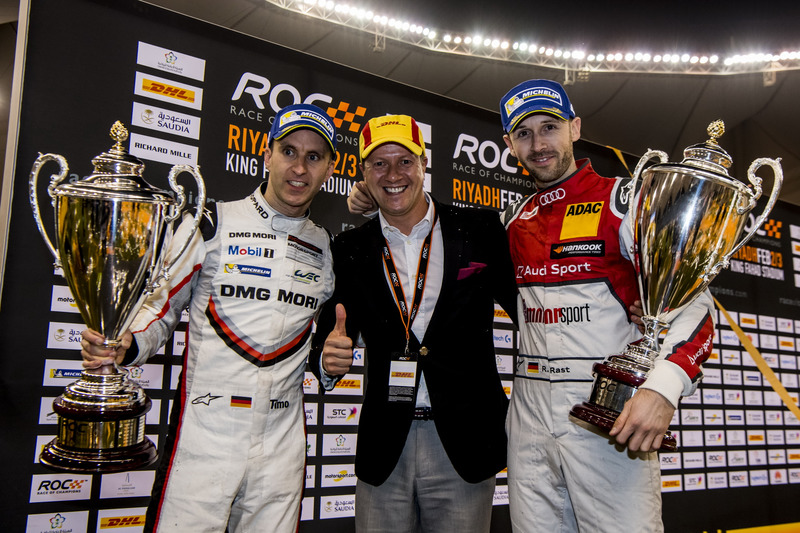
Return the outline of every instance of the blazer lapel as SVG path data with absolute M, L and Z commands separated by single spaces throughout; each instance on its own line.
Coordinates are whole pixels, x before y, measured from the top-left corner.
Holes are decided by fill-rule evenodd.
M 449 312 L 446 307 L 449 296 L 454 290 L 454 286 L 457 279 L 459 265 L 464 249 L 464 239 L 461 230 L 454 225 L 448 208 L 441 206 L 438 202 L 434 201 L 435 206 L 439 215 L 439 223 L 441 227 L 444 254 L 443 277 L 441 289 L 424 337 L 427 337 L 434 331 L 441 315 Z

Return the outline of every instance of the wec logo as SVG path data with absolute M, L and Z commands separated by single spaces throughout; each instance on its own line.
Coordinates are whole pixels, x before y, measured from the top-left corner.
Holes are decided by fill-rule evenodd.
M 303 272 L 300 270 L 296 270 L 294 273 L 293 278 L 304 283 L 318 282 L 320 278 L 320 275 L 313 272 Z

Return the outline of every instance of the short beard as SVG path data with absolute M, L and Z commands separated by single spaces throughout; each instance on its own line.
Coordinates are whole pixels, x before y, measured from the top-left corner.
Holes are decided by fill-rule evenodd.
M 544 188 L 563 177 L 571 165 L 574 159 L 573 150 L 571 148 L 565 151 L 559 159 L 555 168 L 551 171 L 542 171 L 532 166 L 523 165 L 533 178 L 536 183 L 538 188 Z M 536 159 L 538 155 L 534 155 L 529 159 Z

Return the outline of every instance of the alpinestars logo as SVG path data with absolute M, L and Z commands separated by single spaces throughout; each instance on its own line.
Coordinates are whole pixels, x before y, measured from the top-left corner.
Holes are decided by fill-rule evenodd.
M 605 242 L 601 240 L 594 240 L 590 241 L 583 241 L 555 244 L 551 246 L 550 259 L 561 259 L 571 257 L 600 257 L 605 256 Z

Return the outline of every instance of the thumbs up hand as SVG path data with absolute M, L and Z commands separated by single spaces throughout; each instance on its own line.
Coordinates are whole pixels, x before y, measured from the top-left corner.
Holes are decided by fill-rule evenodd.
M 337 376 L 346 374 L 349 370 L 353 362 L 353 342 L 348 336 L 345 328 L 346 312 L 343 304 L 337 304 L 335 309 L 336 315 L 336 323 L 333 329 L 326 339 L 322 351 L 322 368 L 327 375 Z

